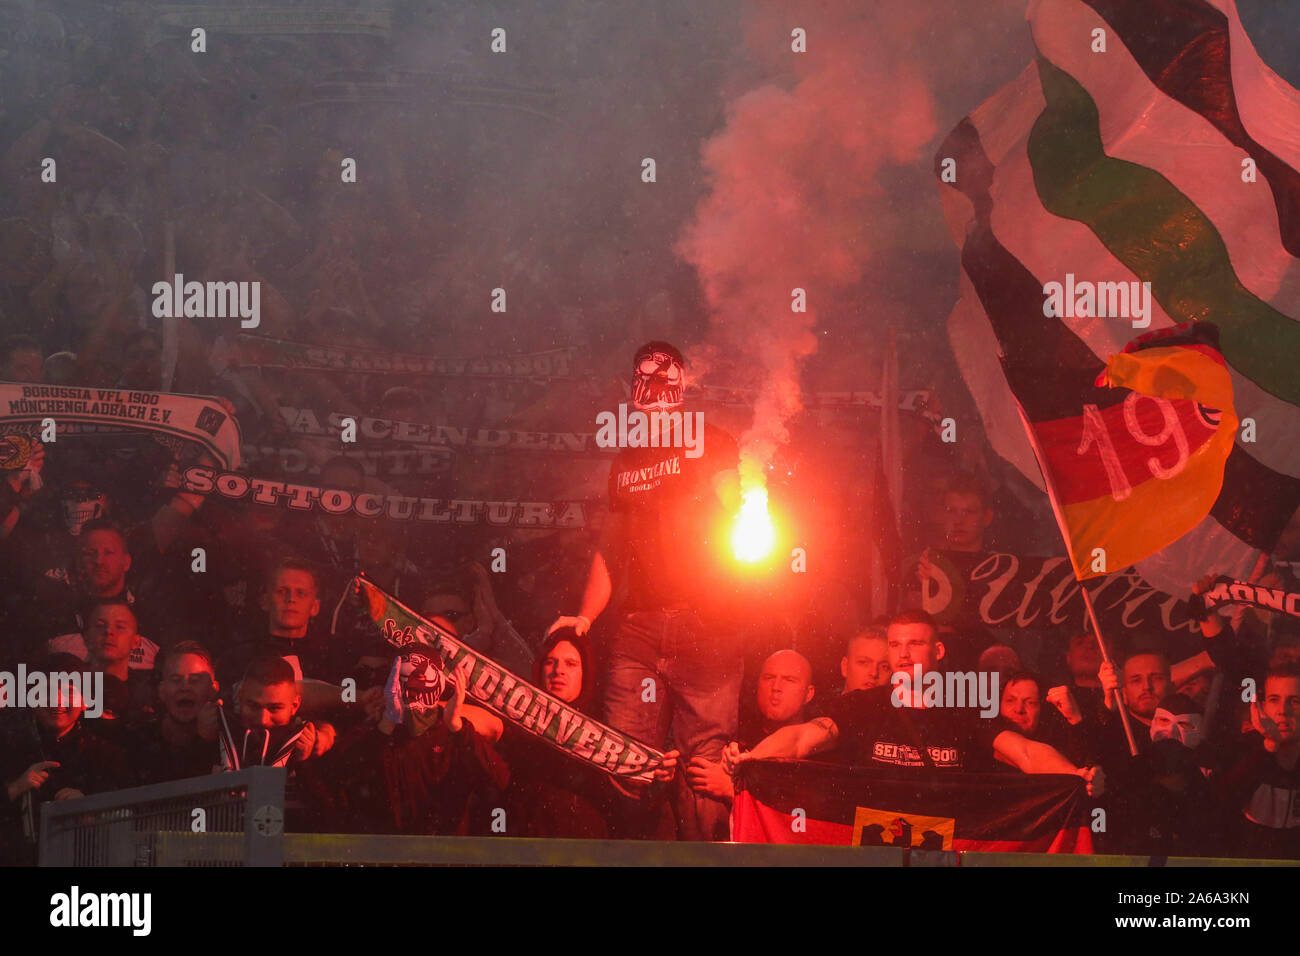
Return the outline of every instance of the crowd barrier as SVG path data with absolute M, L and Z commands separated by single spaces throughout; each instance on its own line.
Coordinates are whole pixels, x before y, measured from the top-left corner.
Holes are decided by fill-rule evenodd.
M 281 866 L 286 772 L 283 768 L 254 767 L 243 770 L 103 793 L 72 800 L 44 803 L 41 807 L 39 859 L 40 866 L 114 867 L 135 866 Z
M 256 767 L 240 771 L 123 790 L 41 805 L 41 867 L 469 865 L 548 866 L 801 866 L 822 867 L 983 866 L 1103 866 L 1114 867 L 1297 866 L 1300 861 L 921 850 L 916 848 L 559 839 L 284 833 L 284 769 Z

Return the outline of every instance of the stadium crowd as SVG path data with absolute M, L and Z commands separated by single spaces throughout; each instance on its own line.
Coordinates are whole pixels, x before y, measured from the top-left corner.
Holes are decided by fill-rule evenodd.
M 615 458 L 468 456 L 454 487 L 466 494 L 551 500 L 600 497 L 610 510 L 598 534 L 532 531 L 500 541 L 475 530 L 217 501 L 183 489 L 178 475 L 193 453 L 145 433 L 64 436 L 0 480 L 0 671 L 102 673 L 102 715 L 74 696 L 0 711 L 0 863 L 33 863 L 39 804 L 263 763 L 289 768 L 288 827 L 304 831 L 727 840 L 738 771 L 752 758 L 789 757 L 929 773 L 1074 773 L 1108 823 L 1093 839 L 1099 851 L 1162 855 L 1300 856 L 1300 634 L 1286 614 L 1246 609 L 1207 617 L 1190 646 L 1145 633 L 1108 633 L 1109 663 L 1091 633 L 937 625 L 916 607 L 936 551 L 979 553 L 997 545 L 1034 554 L 1040 534 L 970 449 L 911 442 L 906 518 L 930 540 L 892 559 L 892 614 L 866 612 L 862 505 L 871 508 L 850 428 L 822 433 L 820 420 L 803 433 L 805 523 L 831 525 L 838 555 L 788 599 L 780 627 L 755 625 L 765 596 L 723 583 L 701 548 L 717 515 L 736 513 L 736 440 L 710 424 L 703 456 L 663 483 L 672 449 L 622 449 Z M 198 66 L 180 43 L 158 48 L 149 4 L 122 4 L 109 28 L 89 4 L 23 2 L 1 10 L 0 172 L 13 187 L 0 193 L 0 381 L 218 396 L 240 425 L 253 473 L 353 492 L 382 489 L 450 497 L 450 474 L 375 447 L 301 435 L 292 410 L 344 411 L 433 425 L 589 431 L 601 382 L 462 381 L 241 367 L 233 327 L 180 320 L 170 330 L 152 317 L 147 289 L 168 270 L 262 284 L 262 334 L 343 347 L 425 350 L 431 263 L 455 255 L 455 231 L 431 228 L 417 210 L 456 198 L 420 192 L 438 162 L 466 162 L 470 145 L 445 136 L 424 156 L 417 131 L 362 97 L 414 95 L 390 76 L 388 38 L 252 36 L 239 58 L 216 52 Z M 630 784 L 550 747 L 473 701 L 454 679 L 421 734 L 389 707 L 395 651 L 347 599 L 360 573 L 479 652 L 581 711 L 669 754 L 653 784 Z M 638 270 L 595 258 L 604 304 L 565 324 L 597 368 L 624 367 L 626 349 L 664 308 L 625 309 L 612 293 Z M 892 676 L 919 670 L 997 673 L 997 716 L 960 708 L 894 706 Z M 363 114 L 362 141 L 390 144 L 376 193 L 340 198 L 330 113 Z M 635 390 L 685 364 L 668 343 L 650 342 L 633 357 Z M 552 347 L 543 331 L 513 327 L 507 354 Z M 418 26 L 421 5 L 397 3 L 396 34 Z M 451 351 L 466 355 L 490 336 L 467 326 Z M 39 177 L 47 155 L 59 156 L 57 187 Z M 1120 711 L 1128 713 L 1137 755 L 1132 757 Z M 1273 557 L 1294 557 L 1294 535 Z M 492 567 L 501 544 L 508 570 Z
M 580 612 L 521 636 L 495 600 L 493 574 L 479 561 L 458 561 L 450 572 L 428 573 L 417 550 L 389 553 L 372 539 L 377 522 L 307 519 L 280 510 L 208 506 L 203 496 L 163 487 L 152 513 L 124 507 L 132 489 L 107 480 L 103 455 L 74 445 L 78 454 L 34 458 L 42 483 L 16 472 L 3 486 L 4 670 L 103 673 L 102 713 L 92 718 L 77 695 L 0 712 L 4 858 L 11 864 L 33 859 L 33 814 L 38 803 L 263 763 L 288 766 L 290 827 L 321 832 L 726 839 L 737 768 L 755 757 L 790 757 L 914 771 L 1078 774 L 1109 822 L 1095 844 L 1108 852 L 1269 857 L 1296 855 L 1291 806 L 1297 783 L 1300 636 L 1281 616 L 1252 610 L 1206 617 L 1195 656 L 1175 660 L 1161 643 L 1112 633 L 1113 663 L 1103 661 L 1091 633 L 1070 635 L 1058 673 L 1037 673 L 1022 663 L 1017 631 L 940 626 L 915 607 L 831 638 L 839 657 L 837 676 L 816 675 L 809 644 L 746 656 L 737 650 L 742 635 L 686 582 L 700 568 L 684 554 L 685 532 L 658 533 L 665 502 L 615 505 L 597 544 Z M 477 650 L 560 699 L 669 754 L 654 783 L 632 785 L 550 747 L 472 700 L 453 678 L 430 726 L 421 733 L 393 711 L 394 648 L 346 600 L 352 576 L 360 571 Z M 998 674 L 996 717 L 969 707 L 926 707 L 920 696 L 900 708 L 893 675 L 949 670 Z M 943 492 L 938 550 L 981 552 L 994 510 L 979 483 L 957 475 Z M 19 335 L 0 346 L 0 381 L 34 380 L 48 361 L 32 338 Z M 594 655 L 587 634 L 613 589 L 632 591 L 604 654 Z M 323 486 L 361 488 L 367 477 L 356 461 L 339 456 L 322 469 Z M 735 447 L 718 436 L 695 475 L 724 475 Z M 910 564 L 906 605 L 933 568 L 928 550 Z M 675 487 L 673 501 L 710 499 L 708 487 L 698 480 Z M 624 449 L 611 465 L 614 474 L 644 453 L 676 450 Z M 1117 707 L 1128 713 L 1139 755 L 1131 757 Z M 193 570 L 197 547 L 212 554 L 206 572 Z M 1249 678 L 1259 690 L 1253 703 L 1241 692 Z M 684 575 L 665 574 L 662 562 L 677 562 Z

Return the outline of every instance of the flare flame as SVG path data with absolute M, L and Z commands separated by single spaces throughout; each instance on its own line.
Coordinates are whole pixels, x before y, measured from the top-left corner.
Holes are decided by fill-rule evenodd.
M 768 494 L 765 486 L 760 484 L 742 492 L 743 503 L 737 516 L 732 535 L 732 550 L 737 560 L 750 563 L 759 561 L 771 554 L 775 541 L 775 528 L 768 507 Z

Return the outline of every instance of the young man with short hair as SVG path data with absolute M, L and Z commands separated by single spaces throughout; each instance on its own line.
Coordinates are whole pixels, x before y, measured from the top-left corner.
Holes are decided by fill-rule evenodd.
M 840 667 L 841 675 L 844 679 L 842 693 L 869 689 L 888 683 L 890 674 L 887 638 L 885 628 L 871 627 L 855 635 L 848 640 Z
M 91 602 L 83 616 L 86 622 L 85 640 L 88 667 L 104 674 L 104 717 L 118 731 L 147 722 L 153 716 L 153 670 L 130 666 L 143 639 L 138 632 L 137 620 L 132 606 L 123 598 L 108 598 Z
M 318 681 L 337 686 L 346 665 L 330 645 L 329 636 L 311 633 L 312 623 L 322 610 L 318 572 L 310 564 L 295 558 L 285 558 L 268 573 L 261 602 L 265 616 L 261 633 L 248 636 L 236 644 L 219 664 L 218 675 L 224 684 L 233 685 L 253 658 L 267 653 L 282 657 L 290 666 L 297 681 Z
M 239 682 L 233 714 L 220 714 L 222 721 L 219 742 L 220 766 L 228 771 L 254 765 L 285 766 L 323 754 L 333 742 L 332 733 L 327 740 L 318 738 L 316 725 L 297 716 L 302 702 L 293 668 L 281 657 L 268 653 L 253 657 Z
M 218 733 L 217 696 L 220 690 L 211 656 L 207 650 L 196 642 L 181 641 L 160 655 L 157 694 L 162 709 L 156 718 L 136 730 L 127 741 L 127 748 L 141 783 L 155 783 L 209 774 L 214 766 L 212 747 Z
M 1144 752 L 1151 743 L 1149 729 L 1160 699 L 1175 689 L 1172 683 L 1169 661 L 1162 651 L 1139 648 L 1129 652 L 1122 660 L 1119 671 L 1111 662 L 1102 663 L 1098 673 L 1106 709 L 1093 730 L 1095 748 L 1108 764 L 1117 766 L 1131 754 L 1116 707 L 1117 698 L 1122 700 L 1123 705 L 1132 719 L 1131 726 L 1138 753 Z
M 947 550 L 975 553 L 983 551 L 985 534 L 994 517 L 990 496 L 983 486 L 973 479 L 960 476 L 950 483 L 943 496 L 942 526 Z
M 1300 679 L 1300 665 L 1286 663 L 1271 667 L 1258 700 L 1251 704 L 1252 725 L 1256 734 L 1248 736 L 1238 758 L 1221 774 L 1211 779 L 1232 818 L 1233 851 L 1247 857 L 1295 859 L 1300 856 Z

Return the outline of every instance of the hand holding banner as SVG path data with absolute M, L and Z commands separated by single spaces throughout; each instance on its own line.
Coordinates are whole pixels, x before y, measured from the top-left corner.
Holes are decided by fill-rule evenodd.
M 463 682 L 469 699 L 498 713 L 503 719 L 567 755 L 602 770 L 618 779 L 649 783 L 655 778 L 655 772 L 665 765 L 665 755 L 589 717 L 525 681 L 463 643 L 444 628 L 417 615 L 370 581 L 359 577 L 352 582 L 363 609 L 389 643 L 401 651 L 418 644 L 438 663 L 442 672 Z
M 1300 592 L 1294 581 L 1283 587 L 1274 587 L 1251 581 L 1236 580 L 1226 576 L 1216 576 L 1206 593 L 1194 594 L 1188 603 L 1196 619 L 1202 619 L 1211 611 L 1223 605 L 1241 605 L 1259 611 L 1273 611 L 1300 619 Z
M 45 419 L 52 419 L 60 430 L 66 425 L 101 426 L 139 430 L 195 443 L 212 455 L 224 468 L 233 469 L 239 465 L 241 440 L 239 425 L 219 398 L 111 388 L 0 383 L 0 431 L 37 434 Z

